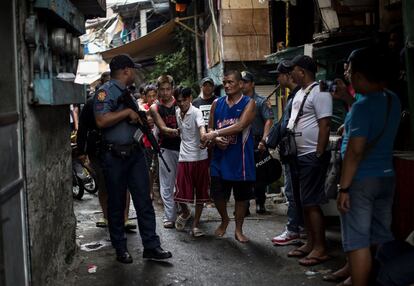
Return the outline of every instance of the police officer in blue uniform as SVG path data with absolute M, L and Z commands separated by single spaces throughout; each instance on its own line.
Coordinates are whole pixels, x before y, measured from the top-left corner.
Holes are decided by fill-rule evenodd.
M 145 155 L 139 144 L 134 139 L 134 135 L 137 131 L 138 127 L 137 123 L 141 123 L 139 115 L 131 109 L 125 107 L 119 99 L 134 81 L 135 75 L 135 69 L 139 67 L 128 55 L 117 55 L 110 61 L 111 80 L 100 87 L 94 98 L 94 110 L 97 126 L 102 129 L 103 141 L 102 168 L 103 168 L 108 195 L 108 219 L 111 242 L 116 251 L 116 259 L 122 263 L 132 263 L 132 258 L 127 249 L 127 243 L 124 228 L 124 222 L 125 196 L 128 188 L 131 195 L 137 215 L 139 229 L 144 249 L 143 258 L 152 259 L 166 259 L 172 257 L 171 253 L 161 248 L 159 238 L 155 231 L 156 227 L 155 214 L 150 196 L 148 169 L 146 164 Z

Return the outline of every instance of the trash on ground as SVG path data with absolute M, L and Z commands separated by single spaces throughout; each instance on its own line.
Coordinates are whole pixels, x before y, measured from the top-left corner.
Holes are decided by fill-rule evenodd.
M 314 276 L 318 274 L 318 272 L 308 270 L 308 271 L 305 272 L 305 275 L 308 276 Z
M 91 273 L 96 273 L 97 269 L 97 266 L 92 264 L 91 264 L 89 265 L 88 266 L 88 273 L 93 274 Z
M 110 245 L 111 244 L 107 241 L 103 240 L 100 241 L 87 243 L 86 244 L 82 244 L 80 247 L 81 250 L 89 252 L 94 251 L 96 251 L 102 248 Z

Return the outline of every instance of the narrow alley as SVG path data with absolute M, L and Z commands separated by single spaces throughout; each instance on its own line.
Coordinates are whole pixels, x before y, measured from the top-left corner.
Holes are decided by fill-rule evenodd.
M 250 216 L 246 218 L 245 229 L 246 235 L 252 240 L 246 244 L 241 244 L 234 239 L 234 219 L 230 224 L 225 237 L 216 239 L 213 232 L 219 223 L 219 216 L 215 208 L 206 208 L 203 214 L 201 225 L 207 236 L 199 238 L 194 238 L 189 234 L 190 228 L 186 228 L 184 232 L 179 232 L 174 229 L 163 229 L 162 224 L 162 207 L 156 204 L 157 224 L 157 231 L 160 236 L 163 247 L 173 252 L 173 258 L 165 262 L 159 262 L 142 259 L 142 248 L 140 236 L 135 232 L 127 234 L 129 250 L 134 260 L 133 264 L 127 265 L 118 263 L 114 257 L 114 251 L 110 244 L 109 235 L 106 229 L 95 227 L 95 223 L 102 214 L 96 196 L 86 193 L 83 200 L 74 202 L 77 219 L 77 241 L 81 249 L 76 258 L 76 267 L 68 277 L 77 281 L 74 285 L 84 286 L 95 286 L 174 285 L 267 285 L 333 285 L 322 281 L 322 276 L 341 266 L 345 260 L 344 256 L 340 250 L 340 235 L 338 227 L 328 228 L 327 234 L 330 252 L 332 259 L 326 263 L 312 268 L 299 266 L 296 259 L 287 257 L 287 252 L 295 246 L 275 247 L 269 240 L 277 233 L 281 233 L 285 225 L 286 217 L 276 214 L 277 206 L 268 200 L 267 208 L 271 211 L 268 215 L 259 216 L 252 212 Z M 130 218 L 136 218 L 133 208 L 130 212 Z M 96 273 L 87 272 L 96 265 Z M 233 206 L 228 206 L 229 215 L 233 210 Z

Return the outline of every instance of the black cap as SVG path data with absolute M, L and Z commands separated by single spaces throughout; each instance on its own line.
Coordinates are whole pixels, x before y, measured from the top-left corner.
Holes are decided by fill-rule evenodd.
M 292 61 L 292 62 L 294 66 L 298 66 L 306 70 L 315 74 L 317 70 L 317 67 L 315 62 L 311 57 L 304 55 L 297 55 Z
M 280 74 L 286 74 L 291 72 L 294 66 L 292 62 L 288 60 L 282 60 L 278 65 L 276 70 L 272 71 L 271 71 L 268 73 L 275 74 L 276 74 L 276 76 Z
M 139 64 L 134 63 L 134 62 L 130 56 L 126 54 L 121 54 L 119 55 L 118 55 L 113 58 L 112 59 L 109 65 L 111 71 L 114 71 L 122 69 L 129 67 L 130 68 L 135 68 L 137 69 L 141 67 L 141 65 Z
M 208 82 L 212 84 L 214 87 L 215 83 L 214 85 L 214 81 L 213 79 L 209 77 L 204 77 L 206 78 L 203 78 L 200 82 L 201 87 L 203 84 Z
M 243 71 L 241 72 L 242 78 L 243 81 L 254 82 L 254 78 L 253 74 L 247 71 Z

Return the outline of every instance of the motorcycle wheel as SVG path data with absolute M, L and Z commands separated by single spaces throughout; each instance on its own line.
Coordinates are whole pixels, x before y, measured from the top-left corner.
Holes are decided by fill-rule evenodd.
M 91 194 L 95 194 L 98 190 L 95 180 L 92 176 L 91 176 L 89 180 L 82 185 L 84 185 L 84 189 L 89 193 Z
M 80 178 L 79 180 L 75 174 L 73 174 L 73 179 L 72 192 L 73 198 L 78 199 L 76 200 L 81 200 L 84 194 L 84 190 L 83 183 L 82 185 Z

